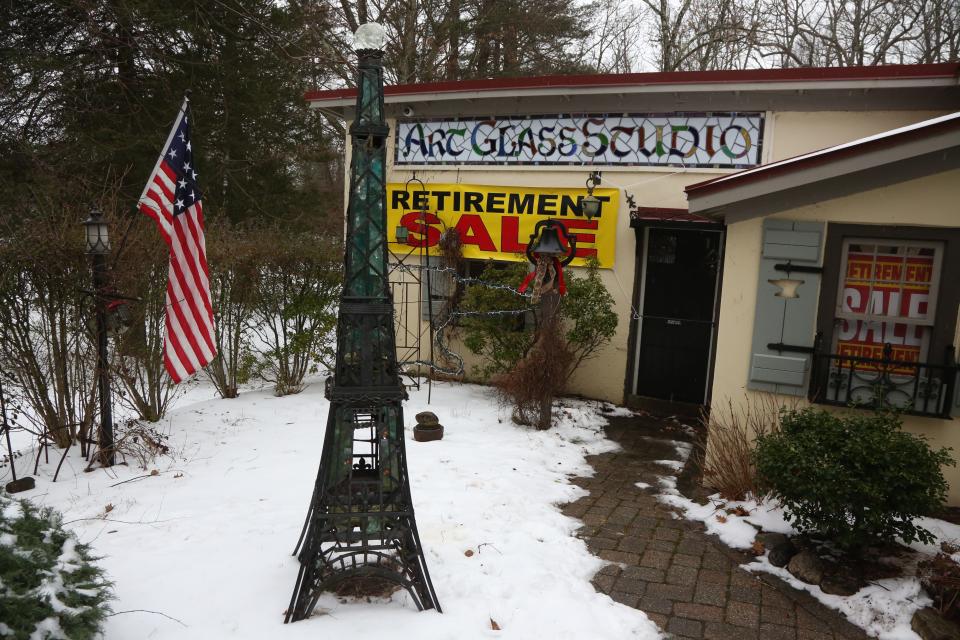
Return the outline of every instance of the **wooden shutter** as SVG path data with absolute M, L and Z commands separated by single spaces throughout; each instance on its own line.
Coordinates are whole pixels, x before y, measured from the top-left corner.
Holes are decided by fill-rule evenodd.
M 825 224 L 774 219 L 766 219 L 763 226 L 763 244 L 761 256 L 748 388 L 782 394 L 801 396 L 807 393 L 812 354 L 800 351 L 813 348 L 821 279 L 822 249 Z M 778 297 L 781 288 L 770 281 L 786 278 L 804 281 L 796 288 L 797 298 Z M 787 271 L 786 266 L 815 269 L 813 271 Z M 783 345 L 783 349 L 770 345 Z

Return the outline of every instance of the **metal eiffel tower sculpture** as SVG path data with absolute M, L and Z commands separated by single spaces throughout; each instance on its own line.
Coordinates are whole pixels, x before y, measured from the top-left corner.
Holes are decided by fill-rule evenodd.
M 321 593 L 354 578 L 375 578 L 392 582 L 408 590 L 419 609 L 440 608 L 430 579 L 416 525 L 405 456 L 402 401 L 407 397 L 397 369 L 392 297 L 389 289 L 387 267 L 385 193 L 386 138 L 389 132 L 383 116 L 382 28 L 377 24 L 362 25 L 356 35 L 358 64 L 356 116 L 350 129 L 352 149 L 344 282 L 338 315 L 336 368 L 325 389 L 330 406 L 319 470 L 307 518 L 296 552 L 302 565 L 284 622 L 298 621 L 310 616 Z

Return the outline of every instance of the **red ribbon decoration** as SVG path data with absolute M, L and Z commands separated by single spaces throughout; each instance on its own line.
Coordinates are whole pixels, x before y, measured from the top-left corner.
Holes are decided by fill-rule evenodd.
M 556 275 L 558 293 L 562 296 L 566 294 L 566 286 L 561 264 L 558 258 L 553 257 L 553 264 Z M 518 288 L 519 293 L 524 293 L 536 275 L 536 268 L 533 271 L 529 272 Z

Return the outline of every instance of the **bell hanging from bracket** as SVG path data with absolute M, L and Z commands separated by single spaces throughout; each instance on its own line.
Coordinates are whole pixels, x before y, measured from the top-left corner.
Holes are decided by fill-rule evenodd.
M 573 260 L 576 252 L 576 238 L 568 234 L 566 228 L 557 220 L 549 219 L 538 222 L 527 246 L 526 251 L 527 258 L 531 263 L 536 264 L 538 256 L 548 258 L 556 258 L 560 260 L 561 265 L 565 266 Z
M 563 296 L 566 291 L 562 268 L 570 263 L 576 255 L 576 237 L 568 234 L 562 223 L 556 220 L 550 219 L 538 222 L 526 248 L 526 256 L 533 266 L 532 270 L 523 281 L 517 291 L 523 294 L 532 283 L 533 285 L 532 298 L 534 303 L 539 302 L 541 291 L 556 286 L 558 293 Z

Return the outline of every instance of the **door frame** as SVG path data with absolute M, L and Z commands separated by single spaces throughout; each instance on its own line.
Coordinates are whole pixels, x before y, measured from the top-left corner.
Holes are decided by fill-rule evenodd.
M 643 305 L 646 291 L 646 260 L 649 244 L 649 230 L 653 228 L 683 231 L 703 231 L 719 233 L 719 261 L 714 289 L 714 296 L 710 342 L 706 365 L 707 371 L 703 402 L 697 406 L 709 406 L 712 394 L 719 323 L 719 313 L 725 257 L 726 227 L 721 223 L 708 224 L 700 222 L 693 223 L 673 222 L 657 222 L 651 221 L 635 225 L 636 241 L 634 283 L 631 305 L 630 327 L 628 334 L 627 364 L 624 386 L 624 404 L 629 405 L 633 399 L 646 398 L 635 393 L 636 382 L 639 372 L 639 361 L 642 333 Z M 669 403 L 669 401 L 653 398 L 655 402 Z M 670 403 L 678 405 L 687 403 Z

